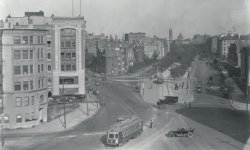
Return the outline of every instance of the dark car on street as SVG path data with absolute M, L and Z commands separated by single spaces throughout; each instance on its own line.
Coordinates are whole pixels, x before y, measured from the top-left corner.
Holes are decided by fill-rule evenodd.
M 183 128 L 179 128 L 181 129 L 178 129 L 174 131 L 169 131 L 167 135 L 169 137 L 185 137 L 183 136 L 188 137 L 193 137 L 194 131 L 196 129 L 192 128 L 187 129 Z
M 159 99 L 157 102 L 157 106 L 159 106 L 169 104 L 173 104 L 178 102 L 178 96 L 165 96 L 165 98 L 163 99 Z

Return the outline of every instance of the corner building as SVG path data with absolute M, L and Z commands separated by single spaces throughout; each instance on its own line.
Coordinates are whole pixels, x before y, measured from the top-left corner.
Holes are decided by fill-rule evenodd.
M 0 106 L 3 101 L 3 112 L 0 116 L 2 116 L 5 128 L 22 128 L 31 127 L 47 120 L 48 97 L 61 95 L 62 93 L 67 94 L 85 95 L 85 38 L 86 34 L 85 27 L 86 22 L 82 16 L 74 17 L 56 17 L 53 15 L 50 17 L 45 17 L 43 11 L 37 12 L 25 12 L 24 17 L 11 17 L 10 15 L 4 20 L 3 25 L 0 29 L 0 53 L 2 61 L 0 61 Z
M 35 125 L 39 124 L 39 122 L 47 122 L 47 79 L 45 67 L 47 63 L 46 56 L 46 46 L 45 42 L 46 38 L 46 30 L 30 29 L 0 29 L 1 42 L 2 66 L 2 79 L 3 91 L 2 95 L 3 99 L 4 112 L 0 120 L 3 121 L 4 128 L 10 128 L 31 127 Z

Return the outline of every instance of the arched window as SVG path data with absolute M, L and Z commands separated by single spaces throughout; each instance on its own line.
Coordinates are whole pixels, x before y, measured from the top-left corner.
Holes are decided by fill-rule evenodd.
M 19 113 L 16 117 L 16 122 L 18 123 L 22 123 L 22 115 L 20 114 Z
M 39 103 L 43 103 L 44 99 L 44 96 L 42 95 L 40 95 Z
M 4 117 L 4 123 L 9 123 L 9 115 L 5 114 Z
M 52 97 L 52 92 L 50 90 L 48 93 L 48 98 Z

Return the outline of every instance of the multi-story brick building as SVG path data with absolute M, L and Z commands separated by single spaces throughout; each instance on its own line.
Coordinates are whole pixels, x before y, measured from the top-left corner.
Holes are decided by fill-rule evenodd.
M 207 40 L 212 36 L 208 35 L 203 35 L 197 34 L 193 36 L 192 43 L 195 44 L 203 44 L 207 42 Z
M 40 121 L 47 121 L 47 97 L 60 95 L 62 92 L 70 94 L 85 94 L 85 38 L 86 34 L 85 27 L 86 22 L 83 17 L 56 17 L 53 15 L 50 17 L 45 17 L 43 11 L 37 12 L 25 12 L 25 17 L 12 17 L 9 15 L 4 22 L 4 26 L 1 30 L 1 38 L 2 42 L 1 46 L 3 62 L 3 78 L 9 78 L 3 81 L 3 93 L 4 115 L 8 115 L 9 124 L 5 126 L 11 128 L 32 126 Z M 35 121 L 22 121 L 26 119 L 26 113 L 36 119 Z M 9 68 L 11 67 L 14 69 L 5 70 L 5 66 Z M 5 81 L 13 82 L 13 85 L 6 82 Z M 35 120 L 30 117 L 30 120 Z M 13 94 L 11 96 L 11 89 Z
M 0 45 L 1 49 L 2 65 L 2 74 L 1 78 L 2 82 L 2 94 L 4 110 L 3 119 L 4 123 L 4 127 L 8 128 L 29 127 L 36 125 L 41 121 L 47 121 L 47 97 L 48 93 L 47 86 L 47 74 L 46 70 L 47 62 L 46 52 L 47 54 L 46 43 L 46 30 L 34 29 L 1 29 L 0 31 L 1 41 Z
M 148 37 L 145 39 L 144 46 L 144 53 L 146 57 L 151 58 L 152 58 L 154 53 L 156 53 L 158 57 L 156 58 L 159 59 L 160 59 L 164 57 L 166 52 L 165 50 L 164 43 L 163 44 L 164 40 L 165 39 L 161 39 L 155 36 L 153 37 Z
M 226 36 L 221 36 L 218 41 L 218 51 L 223 58 L 226 59 L 228 54 L 228 50 L 231 44 L 236 44 L 236 46 L 239 41 L 239 35 L 237 34 L 229 34 Z
M 130 43 L 144 43 L 144 41 L 146 38 L 146 33 L 139 32 L 135 33 L 130 32 L 130 33 L 125 34 L 125 41 L 129 42 Z

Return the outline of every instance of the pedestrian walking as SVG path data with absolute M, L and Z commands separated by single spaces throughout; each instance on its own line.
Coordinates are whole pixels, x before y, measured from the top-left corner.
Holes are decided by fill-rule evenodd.
M 151 119 L 150 124 L 150 126 L 148 127 L 152 128 L 153 126 L 153 121 Z
M 175 85 L 175 90 L 178 90 L 178 86 L 176 82 Z
M 182 82 L 182 90 L 184 86 L 184 82 Z

